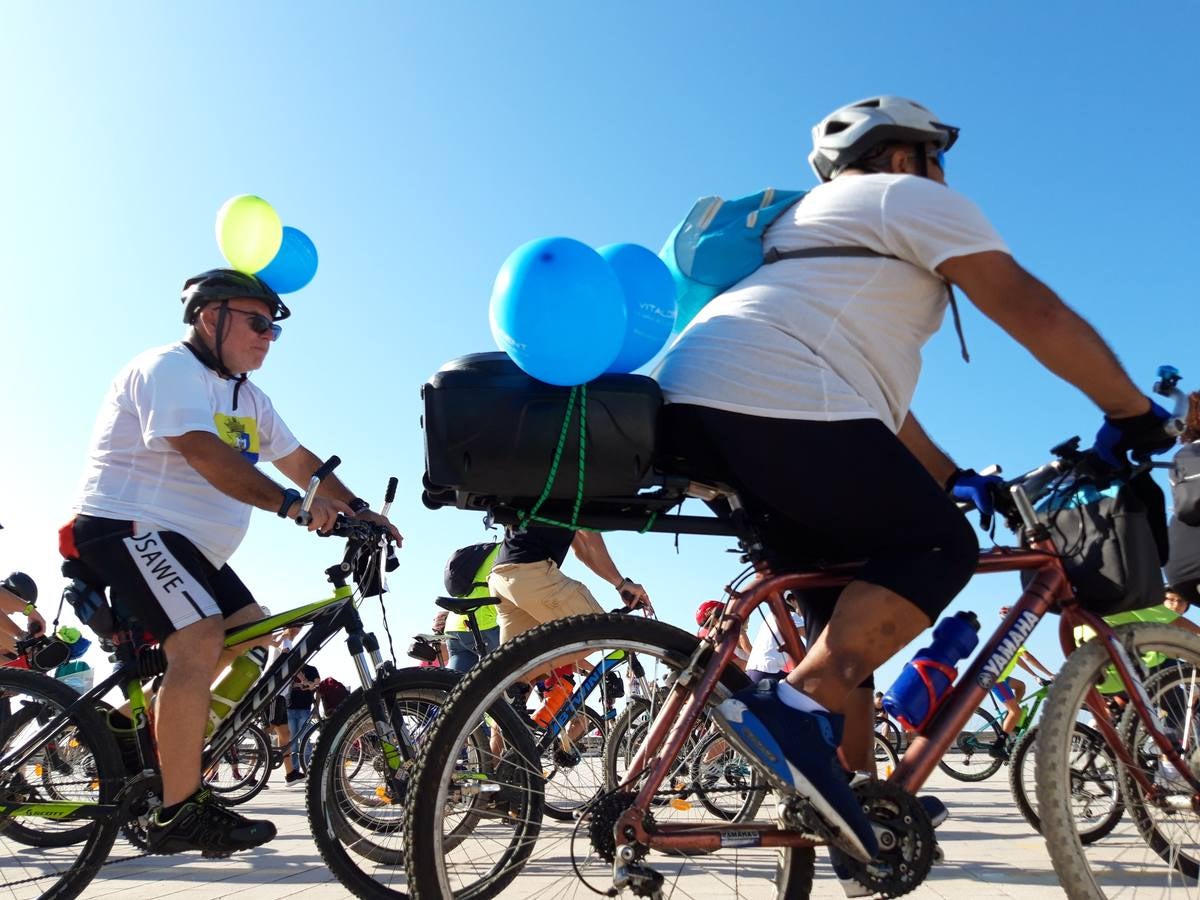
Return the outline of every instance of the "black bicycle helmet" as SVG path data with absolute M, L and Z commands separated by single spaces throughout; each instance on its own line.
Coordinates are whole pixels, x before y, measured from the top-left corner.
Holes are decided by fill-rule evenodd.
M 36 584 L 30 576 L 20 571 L 15 571 L 10 574 L 0 583 L 0 587 L 4 588 L 29 603 L 36 603 L 38 592 Z
M 211 303 L 243 298 L 266 302 L 272 308 L 272 318 L 277 321 L 290 317 L 290 310 L 275 291 L 259 278 L 231 269 L 218 268 L 206 271 L 187 279 L 183 287 L 181 298 L 184 308 L 183 322 L 190 325 L 194 323 L 200 310 Z

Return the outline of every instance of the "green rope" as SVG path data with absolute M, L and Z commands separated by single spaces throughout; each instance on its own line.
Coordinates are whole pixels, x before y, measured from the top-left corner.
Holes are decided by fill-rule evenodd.
M 587 390 L 586 384 L 580 386 L 581 396 L 579 419 L 580 424 L 579 431 L 579 456 L 577 486 L 577 491 L 571 519 L 571 527 L 576 528 L 578 521 L 579 511 L 583 501 L 586 464 L 586 445 L 587 441 L 586 424 Z
M 546 483 L 540 495 L 528 513 L 518 511 L 520 529 L 524 529 L 528 523 L 533 521 L 570 530 L 603 533 L 603 529 L 593 528 L 581 525 L 577 522 L 584 498 L 586 464 L 587 428 L 586 424 L 587 388 L 587 384 L 571 387 L 563 423 L 553 456 Z M 557 477 L 574 410 L 577 392 L 580 398 L 579 411 L 579 441 L 577 487 L 570 522 L 564 522 L 537 514 L 549 497 Z M 656 511 L 651 513 L 646 523 L 638 533 L 646 533 L 653 525 L 658 515 Z
M 557 473 L 570 424 L 578 388 L 573 386 L 568 397 L 566 412 L 563 423 L 553 457 L 547 480 L 541 494 L 531 509 L 528 513 L 519 513 L 522 529 L 527 519 L 536 518 L 536 514 L 548 498 L 557 477 Z

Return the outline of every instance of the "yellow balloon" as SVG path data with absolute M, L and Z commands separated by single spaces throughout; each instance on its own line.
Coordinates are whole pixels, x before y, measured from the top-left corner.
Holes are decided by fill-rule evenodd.
M 216 240 L 222 253 L 232 268 L 248 274 L 254 274 L 268 265 L 278 252 L 282 241 L 282 224 L 279 216 L 267 201 L 255 195 L 244 194 L 233 197 L 226 201 L 218 212 L 216 220 Z

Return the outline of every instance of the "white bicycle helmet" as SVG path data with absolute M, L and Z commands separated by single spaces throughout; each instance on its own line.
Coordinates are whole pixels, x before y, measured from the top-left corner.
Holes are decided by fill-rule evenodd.
M 813 149 L 809 157 L 810 165 L 822 182 L 830 181 L 839 171 L 859 161 L 872 147 L 888 142 L 935 143 L 940 151 L 948 150 L 956 141 L 960 129 L 940 122 L 930 110 L 911 100 L 895 96 L 886 95 L 868 98 L 840 108 L 829 115 L 813 128 Z

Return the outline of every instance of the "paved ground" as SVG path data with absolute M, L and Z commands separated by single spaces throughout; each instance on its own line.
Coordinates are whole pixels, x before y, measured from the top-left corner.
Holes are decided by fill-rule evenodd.
M 350 896 L 324 865 L 312 841 L 304 809 L 303 791 L 286 789 L 280 783 L 241 809 L 277 821 L 281 833 L 273 843 L 255 852 L 224 861 L 204 861 L 194 857 L 152 857 L 111 866 L 83 893 L 84 898 L 171 898 L 197 900 L 244 896 L 259 900 L 301 896 L 309 900 Z M 915 898 L 1019 898 L 1025 900 L 1062 897 L 1040 837 L 1031 831 L 1014 807 L 1003 771 L 988 781 L 971 785 L 954 782 L 937 772 L 929 788 L 943 798 L 953 814 L 938 833 L 947 860 L 933 872 L 928 882 L 911 895 Z M 506 897 L 553 896 L 593 896 L 565 875 L 563 863 L 544 860 L 549 881 L 504 892 Z M 675 897 L 733 897 L 736 874 L 716 864 L 703 880 L 690 880 L 677 887 Z M 1104 853 L 1119 866 L 1125 852 L 1144 857 L 1145 847 L 1125 823 L 1104 843 Z M 844 894 L 821 853 L 814 897 L 836 898 Z M 1192 896 L 1195 889 L 1163 890 L 1161 877 L 1152 896 Z M 742 878 L 755 862 L 743 861 Z M 121 843 L 115 852 L 129 853 L 129 845 Z M 0 867 L 17 864 L 11 859 L 0 862 Z M 659 858 L 665 869 L 671 861 Z
M 244 809 L 277 821 L 281 836 L 259 852 L 231 861 L 211 862 L 158 858 L 113 866 L 83 896 L 88 897 L 173 897 L 182 900 L 209 900 L 251 892 L 255 900 L 270 900 L 302 894 L 311 899 L 349 896 L 324 865 L 312 842 L 300 790 L 285 790 L 280 786 L 262 794 Z M 988 782 L 967 786 L 936 775 L 936 788 L 954 814 L 938 833 L 947 859 L 915 897 L 979 898 L 988 897 L 1034 898 L 1061 897 L 1041 837 L 1033 834 L 1012 803 L 1006 780 L 999 774 Z M 818 871 L 817 896 L 843 897 L 843 892 L 822 858 Z

